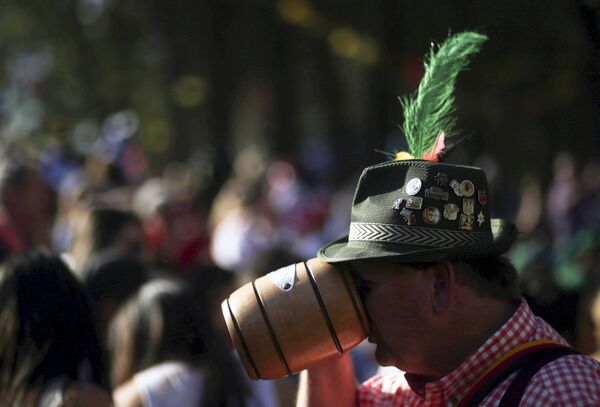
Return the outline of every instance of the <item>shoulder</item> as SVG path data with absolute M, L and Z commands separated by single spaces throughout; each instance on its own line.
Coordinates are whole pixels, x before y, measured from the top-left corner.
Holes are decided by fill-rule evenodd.
M 196 400 L 201 400 L 204 387 L 204 375 L 201 370 L 180 362 L 165 362 L 135 374 L 131 381 L 125 384 L 128 386 L 123 390 L 125 396 L 136 394 L 143 404 L 152 405 L 175 405 L 180 406 L 197 404 Z M 115 390 L 115 398 L 119 406 L 120 395 Z
M 134 382 L 131 380 L 114 389 L 113 394 L 114 399 L 116 407 L 142 407 L 143 403 L 141 395 L 137 389 Z
M 170 361 L 155 365 L 135 374 L 133 380 L 139 387 L 152 387 L 161 386 L 165 383 L 171 383 L 176 381 L 181 382 L 195 382 L 202 379 L 202 371 L 187 364 L 182 362 Z
M 561 357 L 545 366 L 534 376 L 525 393 L 523 400 L 531 400 L 542 401 L 547 404 L 594 406 L 600 405 L 600 363 L 589 357 L 582 355 L 570 355 Z

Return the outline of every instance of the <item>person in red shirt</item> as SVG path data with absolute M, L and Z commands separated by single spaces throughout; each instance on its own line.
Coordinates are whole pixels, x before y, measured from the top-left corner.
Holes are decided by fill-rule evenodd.
M 50 231 L 54 208 L 54 197 L 52 191 L 42 178 L 34 160 L 20 152 L 12 150 L 0 153 L 0 261 L 3 261 L 12 255 L 34 248 L 50 248 Z
M 355 385 L 351 361 L 346 354 L 301 373 L 297 406 L 304 406 L 596 406 L 600 406 L 600 363 L 571 349 L 564 339 L 545 322 L 535 316 L 519 294 L 517 272 L 504 255 L 517 238 L 516 226 L 505 220 L 491 218 L 487 179 L 483 169 L 439 162 L 445 151 L 445 143 L 456 135 L 452 93 L 457 74 L 467 66 L 468 57 L 476 53 L 486 37 L 473 31 L 452 35 L 440 47 L 433 47 L 425 66 L 425 73 L 415 97 L 401 99 L 404 110 L 403 129 L 410 151 L 391 154 L 395 160 L 366 168 L 359 179 L 351 208 L 351 222 L 348 235 L 321 248 L 317 257 L 351 272 L 369 319 L 369 341 L 376 345 L 375 358 L 380 365 L 397 367 L 402 372 L 372 378 L 359 386 Z
M 361 175 L 353 202 L 349 235 L 321 248 L 318 255 L 323 260 L 348 269 L 353 277 L 370 321 L 369 341 L 376 344 L 375 358 L 381 366 L 394 366 L 402 371 L 392 375 L 375 377 L 356 387 L 350 360 L 346 355 L 301 373 L 298 405 L 422 406 L 463 405 L 495 406 L 505 398 L 502 405 L 527 405 L 536 406 L 563 405 L 600 406 L 600 364 L 591 358 L 574 352 L 560 335 L 541 319 L 535 317 L 524 300 L 519 297 L 517 272 L 503 256 L 517 237 L 516 228 L 510 222 L 490 218 L 485 172 L 478 168 L 418 160 L 405 160 L 385 163 L 366 168 Z

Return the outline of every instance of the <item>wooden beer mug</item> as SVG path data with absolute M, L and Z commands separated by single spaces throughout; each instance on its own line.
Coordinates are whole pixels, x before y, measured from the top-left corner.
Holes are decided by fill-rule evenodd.
M 348 272 L 314 258 L 272 272 L 249 283 L 236 290 L 220 305 L 231 337 L 249 377 L 253 379 L 274 379 L 298 372 L 309 367 L 330 356 L 346 352 L 364 340 L 368 334 L 368 320 L 359 296 Z

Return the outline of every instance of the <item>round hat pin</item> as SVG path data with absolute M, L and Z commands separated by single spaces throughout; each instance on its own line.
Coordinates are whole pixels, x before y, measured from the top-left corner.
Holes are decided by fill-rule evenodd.
M 409 180 L 407 184 L 405 189 L 407 194 L 412 196 L 417 194 L 420 191 L 422 184 L 421 180 L 418 178 L 411 178 L 413 179 Z
M 460 184 L 460 190 L 463 196 L 466 197 L 470 197 L 474 194 L 475 188 L 473 182 L 469 180 L 463 180 Z

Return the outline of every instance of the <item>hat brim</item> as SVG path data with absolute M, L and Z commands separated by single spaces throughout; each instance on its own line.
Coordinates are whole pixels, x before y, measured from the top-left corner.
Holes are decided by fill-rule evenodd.
M 329 243 L 321 248 L 318 252 L 318 258 L 330 263 L 335 263 L 365 260 L 376 261 L 392 261 L 402 263 L 435 262 L 445 260 L 477 258 L 500 255 L 506 252 L 516 240 L 518 233 L 515 224 L 499 219 L 491 219 L 491 228 L 493 239 L 487 242 L 449 248 L 430 248 L 407 244 L 366 241 L 349 241 L 347 236 Z

